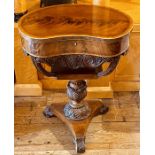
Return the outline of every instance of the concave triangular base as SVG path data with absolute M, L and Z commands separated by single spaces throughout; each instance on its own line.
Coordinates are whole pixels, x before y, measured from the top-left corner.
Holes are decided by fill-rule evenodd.
M 97 116 L 98 115 L 106 113 L 108 111 L 108 107 L 104 106 L 102 102 L 98 100 L 89 100 L 87 102 L 91 110 L 91 113 L 89 117 L 83 120 L 70 120 L 64 116 L 64 107 L 66 103 L 55 103 L 51 104 L 51 106 L 46 107 L 45 112 L 44 110 L 44 115 L 47 117 L 51 117 L 55 115 L 56 116 L 66 124 L 71 132 L 73 136 L 73 141 L 75 145 L 75 148 L 77 153 L 81 153 L 85 152 L 85 137 L 88 126 L 93 117 Z

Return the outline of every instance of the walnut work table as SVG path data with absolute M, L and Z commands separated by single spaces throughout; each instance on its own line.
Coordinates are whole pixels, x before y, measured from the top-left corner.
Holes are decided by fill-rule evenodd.
M 122 54 L 123 56 L 127 51 L 129 47 L 129 36 L 133 26 L 133 21 L 129 16 L 117 10 L 111 8 L 88 5 L 68 4 L 63 5 L 56 5 L 39 9 L 27 14 L 21 18 L 18 24 L 19 30 L 21 37 L 21 41 L 24 52 L 31 57 L 36 68 L 45 75 L 48 76 L 54 77 L 60 80 L 62 79 L 69 80 L 67 87 L 67 94 L 69 99 L 68 103 L 52 103 L 50 106 L 46 107 L 43 113 L 47 117 L 57 116 L 60 119 L 67 125 L 73 136 L 73 140 L 77 154 L 85 152 L 85 137 L 87 128 L 92 118 L 100 114 L 104 114 L 108 111 L 108 107 L 104 106 L 103 103 L 97 100 L 93 100 L 87 101 L 83 100 L 87 94 L 87 84 L 85 80 L 89 79 L 93 79 L 110 74 L 116 67 Z M 109 66 L 105 69 L 103 69 L 102 64 L 109 62 Z M 47 64 L 51 69 L 47 71 L 43 64 Z

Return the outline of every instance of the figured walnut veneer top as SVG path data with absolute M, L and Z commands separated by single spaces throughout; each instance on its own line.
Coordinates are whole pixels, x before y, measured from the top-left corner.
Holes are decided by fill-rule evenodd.
M 39 57 L 49 57 L 58 55 L 71 54 L 87 54 L 101 56 L 114 56 L 123 53 L 128 49 L 129 43 L 129 34 L 133 26 L 133 22 L 131 18 L 127 15 L 117 10 L 111 8 L 89 5 L 67 4 L 63 5 L 58 5 L 47 7 L 40 9 L 34 11 L 27 14 L 21 18 L 18 24 L 19 31 L 21 35 L 22 39 L 22 46 L 25 51 L 31 55 Z
M 107 38 L 116 38 L 126 34 L 132 29 L 132 21 L 130 17 L 123 13 L 119 11 L 115 10 L 111 8 L 88 5 L 59 5 L 57 6 L 53 6 L 37 10 L 26 15 L 21 19 L 18 25 L 21 32 L 30 37 L 35 38 L 49 38 L 57 36 L 72 35 L 70 36 L 77 35 L 84 35 L 100 37 Z

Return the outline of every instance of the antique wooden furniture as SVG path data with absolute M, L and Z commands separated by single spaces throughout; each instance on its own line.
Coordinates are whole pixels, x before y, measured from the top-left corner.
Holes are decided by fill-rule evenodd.
M 42 7 L 53 5 L 62 4 L 72 3 L 76 3 L 77 0 L 41 0 L 40 5 Z
M 26 14 L 28 10 L 27 9 L 26 0 L 14 0 L 14 20 L 16 23 L 19 19 L 21 17 L 25 14 Z
M 130 35 L 130 46 L 128 54 L 124 57 L 120 58 L 119 63 L 116 68 L 112 73 L 107 76 L 103 76 L 98 79 L 87 79 L 88 88 L 87 95 L 86 99 L 101 98 L 113 98 L 113 91 L 139 91 L 140 79 L 140 69 L 139 65 L 140 61 L 140 18 L 139 19 L 140 13 L 140 4 L 139 0 L 134 0 L 134 2 L 130 0 L 118 0 L 120 1 L 112 0 L 77 0 L 77 4 L 83 4 L 105 6 L 115 8 L 131 16 L 133 20 L 133 29 Z M 47 89 L 49 90 L 66 89 L 67 80 L 57 80 L 53 77 L 50 78 L 44 75 L 37 71 L 32 62 L 30 57 L 25 57 L 24 53 L 20 52 L 22 51 L 20 36 L 18 30 L 18 26 L 15 22 L 14 27 L 14 56 L 15 74 L 16 80 L 14 92 L 15 96 L 41 96 L 43 91 Z M 26 1 L 28 12 L 30 12 L 36 9 L 40 8 L 40 0 L 33 0 L 31 1 Z
M 133 21 L 129 16 L 117 10 L 111 8 L 87 5 L 73 5 L 69 5 L 53 6 L 37 10 L 22 17 L 18 24 L 19 32 L 21 36 L 21 41 L 24 52 L 30 56 L 36 68 L 45 75 L 50 77 L 54 77 L 60 80 L 65 79 L 69 80 L 67 87 L 67 94 L 69 99 L 68 103 L 58 103 L 60 104 L 53 103 L 49 106 L 45 108 L 44 115 L 51 118 L 54 115 L 61 119 L 69 128 L 73 136 L 73 141 L 75 144 L 76 151 L 81 153 L 85 151 L 85 136 L 87 128 L 92 118 L 97 115 L 106 113 L 108 111 L 108 107 L 106 107 L 98 100 L 83 101 L 87 94 L 87 82 L 84 80 L 93 79 L 110 74 L 116 67 L 119 61 L 121 55 L 125 55 L 129 47 L 129 36 L 133 26 Z M 109 66 L 103 71 L 102 65 L 109 62 Z M 44 64 L 50 65 L 50 70 L 44 69 Z

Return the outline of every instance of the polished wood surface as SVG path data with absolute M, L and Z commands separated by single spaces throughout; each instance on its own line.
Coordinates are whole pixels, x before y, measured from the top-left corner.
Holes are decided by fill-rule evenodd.
M 72 136 L 65 125 L 56 117 L 51 118 L 46 118 L 42 115 L 42 111 L 47 103 L 46 101 L 51 99 L 51 102 L 59 103 L 63 101 L 63 102 L 67 102 L 67 98 L 65 92 L 55 91 L 51 94 L 51 91 L 49 92 L 46 91 L 42 97 L 15 97 L 15 102 L 15 155 L 43 155 L 47 154 L 60 155 L 71 155 L 75 154 L 74 148 L 74 144 L 72 142 Z M 107 114 L 98 116 L 92 119 L 91 123 L 87 129 L 86 146 L 87 150 L 84 155 L 139 155 L 140 142 L 139 115 L 140 110 L 139 107 L 139 97 L 138 93 L 134 92 L 120 92 L 114 94 L 114 99 L 103 99 L 103 103 L 107 104 L 109 107 L 109 111 Z
M 70 36 L 66 37 L 62 37 L 49 39 L 27 39 L 27 36 L 23 37 L 22 40 L 22 46 L 25 52 L 35 57 L 39 57 L 43 58 L 56 56 L 74 54 L 87 54 L 95 56 L 101 56 L 108 57 L 120 55 L 124 53 L 128 50 L 129 46 L 129 35 L 128 35 L 123 36 L 123 37 L 115 39 L 102 39 L 85 36 L 73 37 Z
M 127 34 L 132 30 L 133 24 L 132 19 L 127 15 L 117 10 L 110 8 L 96 6 L 80 5 L 62 5 L 60 6 L 53 6 L 37 10 L 28 14 L 21 19 L 18 25 L 20 32 L 26 35 L 35 39 L 45 39 L 49 38 L 65 36 L 65 35 L 70 36 L 79 35 L 100 37 L 103 38 L 118 38 Z
M 127 51 L 129 44 L 129 35 L 133 25 L 132 19 L 127 15 L 111 8 L 95 6 L 83 5 L 63 5 L 59 6 L 53 6 L 37 10 L 26 15 L 20 20 L 18 25 L 19 31 L 22 37 L 22 45 L 24 50 L 29 54 L 33 56 L 42 57 L 49 57 L 74 53 L 75 54 L 89 54 L 99 56 L 114 56 L 118 54 L 121 54 Z
M 118 0 L 120 1 L 116 0 L 77 0 L 77 3 L 80 4 L 91 5 L 95 5 L 109 7 L 114 8 L 123 12 L 131 16 L 134 22 L 133 32 L 139 32 L 140 30 L 140 0 Z M 29 13 L 30 12 L 34 10 L 39 8 L 40 6 L 40 0 L 27 0 L 26 3 Z
M 139 32 L 140 30 L 140 0 L 78 0 L 78 4 L 86 4 L 91 5 L 89 4 L 94 5 L 105 6 L 114 8 L 126 13 L 126 14 L 130 15 L 133 19 L 134 23 L 133 32 Z
M 68 4 L 72 3 L 76 3 L 77 0 L 41 0 L 40 5 L 42 7 L 44 7 L 54 5 L 65 4 L 70 3 Z
M 87 101 L 89 106 L 91 110 L 91 115 L 86 119 L 76 121 L 72 120 L 68 120 L 64 115 L 64 105 L 67 103 L 58 103 L 60 104 L 54 103 L 51 106 L 51 107 L 53 110 L 54 115 L 60 119 L 61 121 L 65 123 L 65 124 L 69 129 L 72 134 L 75 145 L 76 152 L 81 153 L 83 153 L 85 150 L 85 142 L 87 129 L 92 119 L 97 116 L 101 114 L 100 109 L 104 106 L 102 101 L 96 100 L 97 101 L 89 100 L 91 101 Z

